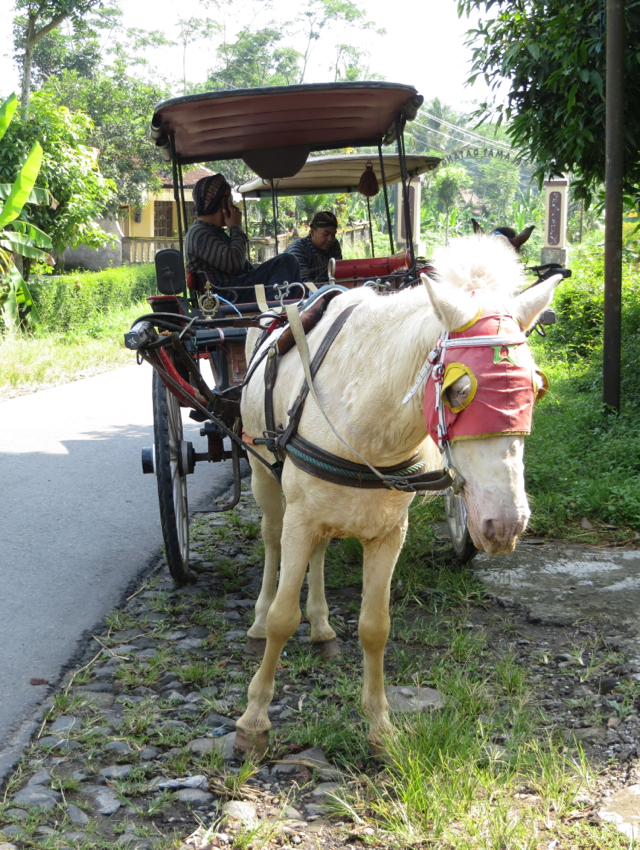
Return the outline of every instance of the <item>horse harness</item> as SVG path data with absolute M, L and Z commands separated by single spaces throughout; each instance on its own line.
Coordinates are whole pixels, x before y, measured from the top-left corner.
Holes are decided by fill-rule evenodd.
M 289 325 L 278 339 L 269 347 L 264 375 L 265 387 L 265 430 L 263 438 L 243 438 L 257 445 L 264 445 L 274 456 L 276 461 L 270 468 L 279 481 L 286 456 L 300 469 L 317 478 L 344 486 L 369 489 L 392 489 L 407 492 L 444 491 L 452 485 L 453 480 L 447 470 L 423 471 L 426 462 L 416 453 L 408 460 L 389 467 L 374 467 L 365 460 L 364 464 L 355 463 L 328 452 L 297 434 L 306 399 L 311 391 L 323 415 L 327 418 L 315 395 L 313 381 L 331 346 L 357 306 L 351 305 L 341 312 L 333 322 L 312 359 L 308 361 L 308 351 L 305 336 L 324 314 L 328 302 L 340 292 L 327 292 L 324 298 L 318 299 L 314 315 L 306 318 L 303 312 L 297 333 L 293 316 L 288 309 Z M 298 345 L 305 370 L 305 379 L 289 414 L 287 426 L 276 425 L 273 398 L 281 356 L 294 345 Z

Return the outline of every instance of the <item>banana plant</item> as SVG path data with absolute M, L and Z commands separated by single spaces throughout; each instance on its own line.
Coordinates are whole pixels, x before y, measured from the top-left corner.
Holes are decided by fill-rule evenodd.
M 49 236 L 31 223 L 20 218 L 25 204 L 46 202 L 48 195 L 45 190 L 33 188 L 41 166 L 43 151 L 39 143 L 35 142 L 13 184 L 0 184 L 0 200 L 4 202 L 0 208 L 0 311 L 6 332 L 15 333 L 19 327 L 21 316 L 36 325 L 39 319 L 33 300 L 26 283 L 14 261 L 14 255 L 37 260 L 50 260 L 49 252 L 53 247 Z M 18 105 L 17 97 L 13 94 L 0 106 L 0 141 L 4 136 Z

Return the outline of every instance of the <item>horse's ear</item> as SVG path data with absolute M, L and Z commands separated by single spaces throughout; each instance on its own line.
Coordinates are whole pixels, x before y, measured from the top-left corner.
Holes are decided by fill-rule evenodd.
M 513 237 L 510 241 L 514 248 L 517 250 L 526 242 L 531 235 L 533 230 L 535 229 L 535 226 L 531 226 L 526 228 L 519 234 Z
M 426 288 L 434 310 L 446 330 L 452 331 L 463 326 L 476 316 L 478 308 L 478 304 L 473 304 L 471 298 L 465 293 L 457 289 L 455 290 L 439 282 L 435 282 L 425 274 L 421 274 L 422 281 Z
M 484 230 L 478 221 L 473 218 L 471 220 L 473 226 L 473 230 L 474 234 L 484 234 L 485 232 Z
M 556 285 L 563 279 L 562 275 L 556 275 L 543 282 L 529 288 L 515 298 L 513 302 L 513 316 L 524 330 L 529 329 L 535 322 L 541 313 L 551 303 Z

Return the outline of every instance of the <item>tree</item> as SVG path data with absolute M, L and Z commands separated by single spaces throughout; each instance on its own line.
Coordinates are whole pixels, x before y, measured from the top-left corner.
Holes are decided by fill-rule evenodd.
M 444 218 L 445 238 L 448 242 L 450 228 L 455 227 L 458 222 L 458 210 L 464 207 L 465 202 L 461 191 L 468 188 L 471 182 L 470 175 L 464 167 L 455 165 L 438 169 L 430 178 L 429 182 L 425 185 L 422 199 L 423 207 L 422 219 L 425 224 L 429 222 L 436 224 L 442 222 L 440 215 Z
M 32 85 L 40 88 L 51 75 L 59 75 L 65 70 L 75 71 L 82 77 L 88 79 L 93 77 L 101 61 L 100 49 L 98 39 L 92 34 L 74 34 L 73 37 L 65 34 L 58 29 L 44 36 L 34 49 L 32 61 Z
M 316 0 L 316 2 L 308 5 L 298 16 L 297 20 L 301 33 L 306 39 L 305 51 L 302 55 L 302 67 L 298 83 L 303 83 L 311 53 L 315 44 L 320 38 L 324 29 L 332 23 L 340 23 L 344 26 L 357 24 L 360 29 L 369 29 L 374 26 L 372 22 L 366 20 L 364 11 L 350 0 Z M 383 34 L 385 30 L 378 30 L 377 34 Z
M 67 71 L 49 79 L 43 90 L 73 113 L 83 113 L 92 118 L 87 131 L 86 143 L 99 150 L 99 162 L 102 175 L 114 181 L 118 193 L 113 195 L 110 206 L 112 213 L 123 203 L 138 208 L 144 206 L 146 192 L 160 187 L 166 169 L 155 148 L 148 140 L 149 122 L 155 104 L 168 97 L 168 89 L 161 83 L 149 82 L 139 75 L 131 74 L 124 59 L 120 57 L 112 65 L 97 72 L 93 78 L 87 79 L 75 72 Z
M 363 79 L 380 79 L 379 75 L 371 73 L 366 62 L 369 56 L 367 51 L 361 50 L 352 45 L 346 44 L 338 44 L 336 47 L 336 59 L 333 68 L 335 81 L 353 81 Z
M 509 91 L 506 104 L 484 102 L 476 114 L 483 119 L 493 116 L 509 122 L 506 132 L 525 157 L 536 163 L 534 174 L 541 182 L 547 175 L 574 172 L 573 192 L 588 203 L 604 178 L 605 158 L 605 115 L 604 92 L 605 61 L 604 34 L 606 25 L 603 3 L 598 0 L 515 0 L 458 0 L 459 15 L 479 8 L 492 15 L 468 32 L 468 43 L 473 47 L 473 71 L 470 84 L 481 74 L 494 88 L 507 81 Z M 626 0 L 625 9 L 627 28 L 626 51 L 624 184 L 625 192 L 637 201 L 640 191 L 640 114 L 636 108 L 640 92 L 640 0 Z
M 220 25 L 208 19 L 203 19 L 192 17 L 185 19 L 178 17 L 178 24 L 179 29 L 178 42 L 182 47 L 183 53 L 183 94 L 187 95 L 186 62 L 186 55 L 188 46 L 197 42 L 209 39 L 221 29 Z
M 61 253 L 66 246 L 74 247 L 81 243 L 94 247 L 106 244 L 110 238 L 96 223 L 96 219 L 102 216 L 115 190 L 114 184 L 100 173 L 97 162 L 98 150 L 87 145 L 87 138 L 91 130 L 91 120 L 83 113 L 73 113 L 56 103 L 50 94 L 41 91 L 33 94 L 26 121 L 21 115 L 16 115 L 4 138 L 0 153 L 0 183 L 12 180 L 35 142 L 40 141 L 42 148 L 42 163 L 37 180 L 38 185 L 48 190 L 51 198 L 50 204 L 33 207 L 25 217 L 26 223 L 31 224 L 48 234 L 55 250 Z
M 299 61 L 302 55 L 293 48 L 278 46 L 284 34 L 282 29 L 278 29 L 273 25 L 254 32 L 247 29 L 240 32 L 235 42 L 222 44 L 217 51 L 219 61 L 217 67 L 210 72 L 210 83 L 215 89 L 225 85 L 231 88 L 249 88 L 280 85 L 289 85 L 295 83 L 300 73 Z
M 94 12 L 94 23 L 102 17 L 112 18 L 119 11 L 113 7 L 107 7 L 103 0 L 16 0 L 15 7 L 19 15 L 14 22 L 17 28 L 16 35 L 16 45 L 23 48 L 23 76 L 21 98 L 21 112 L 26 115 L 31 89 L 33 56 L 35 48 L 44 37 L 58 28 L 64 21 L 69 20 L 78 32 L 86 32 L 91 28 L 85 17 Z

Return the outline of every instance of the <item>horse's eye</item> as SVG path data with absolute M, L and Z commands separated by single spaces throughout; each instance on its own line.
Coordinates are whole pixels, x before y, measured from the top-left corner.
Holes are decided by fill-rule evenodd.
M 446 389 L 445 393 L 446 399 L 452 408 L 460 407 L 467 400 L 472 388 L 472 382 L 470 376 L 465 374 L 456 380 L 451 386 Z

